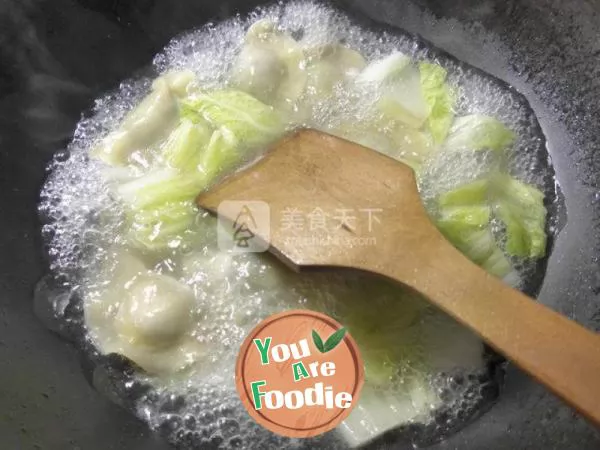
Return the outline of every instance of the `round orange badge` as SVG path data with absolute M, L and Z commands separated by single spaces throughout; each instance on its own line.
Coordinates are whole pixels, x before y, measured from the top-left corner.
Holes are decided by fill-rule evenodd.
M 364 380 L 364 369 L 357 345 L 345 328 L 328 316 L 307 310 L 293 310 L 271 316 L 255 327 L 244 341 L 237 359 L 236 370 L 236 387 L 245 407 L 255 421 L 272 432 L 289 437 L 304 438 L 316 436 L 333 429 L 345 419 L 357 403 Z

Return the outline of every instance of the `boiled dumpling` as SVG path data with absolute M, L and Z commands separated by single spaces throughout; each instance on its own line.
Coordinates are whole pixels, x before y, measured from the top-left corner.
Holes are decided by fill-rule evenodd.
M 170 71 L 158 78 L 153 83 L 153 89 L 159 88 L 162 83 L 166 84 L 169 89 L 176 97 L 181 98 L 188 94 L 188 89 L 192 84 L 195 78 L 194 73 L 190 70 L 181 70 L 179 71 Z
M 307 71 L 308 75 L 307 88 L 307 93 L 312 96 L 318 99 L 322 99 L 330 95 L 334 87 L 358 75 L 362 69 L 366 66 L 366 62 L 362 55 L 356 51 L 339 44 L 331 44 L 307 50 Z
M 168 347 L 185 334 L 190 328 L 195 299 L 192 290 L 169 276 L 157 274 L 144 274 L 134 280 L 128 290 L 128 294 L 120 305 L 115 324 L 118 331 L 133 342 L 156 347 Z
M 268 20 L 261 20 L 252 25 L 247 34 L 245 43 L 234 65 L 232 73 L 233 84 L 240 89 L 254 96 L 265 103 L 288 110 L 292 108 L 305 89 L 306 77 L 303 67 L 304 54 L 299 44 L 290 36 L 278 30 L 275 24 Z
M 108 164 L 117 166 L 126 164 L 131 154 L 139 150 L 143 150 L 165 137 L 175 126 L 179 119 L 179 114 L 177 98 L 184 95 L 189 84 L 193 78 L 193 74 L 189 71 L 182 72 L 172 72 L 156 79 L 152 85 L 152 91 L 140 104 L 126 115 L 118 130 L 111 133 L 93 150 L 93 156 Z
M 275 51 L 256 45 L 247 45 L 242 50 L 238 58 L 236 66 L 234 70 L 234 84 L 239 88 L 261 100 L 266 103 L 272 102 L 277 95 L 278 91 L 283 79 L 286 75 L 287 69 L 284 62 Z
M 111 267 L 106 267 L 102 276 L 96 281 L 100 284 L 105 284 L 105 288 L 95 297 L 86 299 L 85 313 L 87 326 L 96 344 L 104 354 L 117 353 L 130 359 L 150 374 L 160 374 L 175 373 L 189 367 L 205 354 L 205 347 L 197 340 L 192 326 L 196 321 L 198 307 L 192 290 L 186 285 L 167 275 L 159 274 L 149 271 L 143 262 L 132 252 L 118 247 L 111 252 L 112 260 L 117 262 Z

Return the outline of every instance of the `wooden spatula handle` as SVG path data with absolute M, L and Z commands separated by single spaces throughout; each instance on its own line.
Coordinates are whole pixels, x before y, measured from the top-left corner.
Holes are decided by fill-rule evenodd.
M 405 267 L 396 275 L 393 263 L 382 265 L 375 271 L 410 285 L 459 321 L 474 330 L 496 349 L 546 386 L 597 425 L 600 425 L 600 336 L 590 331 L 506 285 L 469 261 L 447 242 L 442 237 L 436 245 L 427 245 L 432 250 L 428 257 L 411 261 L 415 268 L 408 280 Z
M 214 212 L 224 200 L 250 201 L 259 200 L 268 203 L 271 213 L 270 233 L 256 232 L 271 244 L 271 251 L 292 267 L 318 266 L 355 268 L 381 274 L 414 288 L 451 315 L 483 337 L 486 341 L 581 412 L 596 424 L 600 426 L 600 337 L 505 285 L 473 264 L 448 243 L 431 222 L 417 190 L 414 172 L 407 166 L 359 145 L 312 130 L 302 130 L 283 139 L 257 164 L 225 180 L 217 189 L 199 196 L 198 204 Z M 289 232 L 280 226 L 283 213 L 290 205 L 307 212 L 318 208 L 326 212 L 369 208 L 380 211 L 378 228 L 341 226 L 316 230 L 305 227 L 294 236 L 322 242 L 369 237 L 377 244 L 369 248 L 359 245 L 296 245 Z M 235 221 L 239 210 L 226 213 L 219 209 L 231 222 Z

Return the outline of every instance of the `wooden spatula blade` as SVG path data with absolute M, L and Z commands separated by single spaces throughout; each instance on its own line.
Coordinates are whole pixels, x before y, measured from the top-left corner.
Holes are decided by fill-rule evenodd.
M 266 202 L 270 210 L 270 229 L 258 229 L 256 234 L 271 244 L 275 252 L 297 266 L 314 265 L 359 266 L 366 256 L 379 252 L 392 244 L 393 238 L 401 233 L 419 240 L 423 226 L 427 228 L 429 222 L 417 191 L 414 173 L 410 167 L 354 143 L 329 135 L 310 130 L 300 130 L 274 145 L 261 160 L 252 166 L 227 178 L 213 189 L 198 196 L 198 205 L 215 213 L 225 201 L 248 202 L 257 201 Z M 221 211 L 220 215 L 234 222 L 237 210 Z M 394 219 L 400 208 L 405 219 L 401 223 Z

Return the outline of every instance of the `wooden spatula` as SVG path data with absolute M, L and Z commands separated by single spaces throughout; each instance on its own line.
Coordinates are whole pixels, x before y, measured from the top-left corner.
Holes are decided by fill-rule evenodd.
M 367 148 L 317 131 L 301 130 L 279 142 L 257 163 L 225 180 L 213 189 L 200 195 L 197 204 L 215 213 L 223 201 L 266 202 L 270 209 L 269 227 L 256 227 L 250 232 L 270 245 L 269 250 L 297 271 L 308 266 L 352 268 L 379 274 L 413 288 L 433 303 L 478 334 L 489 344 L 539 381 L 596 424 L 600 426 L 600 337 L 568 319 L 509 287 L 468 260 L 445 239 L 431 222 L 420 200 L 413 171 L 407 166 Z M 232 222 L 239 220 L 239 209 L 221 208 L 219 213 Z

